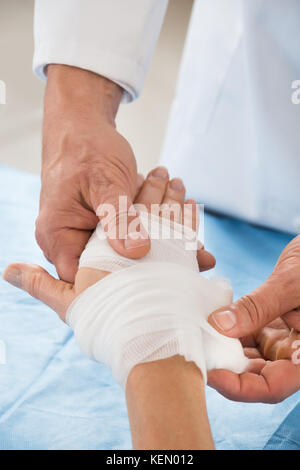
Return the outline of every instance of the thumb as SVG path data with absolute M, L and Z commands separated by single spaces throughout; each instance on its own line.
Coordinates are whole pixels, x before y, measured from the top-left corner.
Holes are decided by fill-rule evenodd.
M 60 231 L 56 239 L 55 249 L 52 254 L 54 264 L 58 274 L 61 279 L 69 283 L 74 283 L 76 274 L 78 270 L 78 265 L 80 257 L 92 233 L 91 231 L 87 230 L 65 229 Z
M 222 334 L 231 337 L 239 338 L 253 333 L 257 330 L 263 327 L 286 312 L 285 308 L 282 301 L 287 295 L 282 290 L 282 285 L 273 281 L 269 278 L 265 283 L 249 294 L 244 296 L 231 305 L 219 309 L 212 313 L 208 318 L 208 322 L 217 330 Z
M 49 273 L 39 266 L 26 263 L 15 263 L 8 266 L 2 274 L 3 279 L 15 286 L 27 292 L 33 297 L 41 301 L 57 312 L 63 320 L 67 308 L 74 298 L 73 285 L 57 279 L 53 278 Z
M 120 188 L 115 185 L 104 191 L 101 189 L 100 203 L 96 209 L 96 213 L 106 234 L 109 243 L 116 252 L 123 256 L 134 259 L 143 257 L 147 254 L 150 248 L 150 241 L 147 232 L 140 222 L 138 214 L 133 205 L 131 197 Z

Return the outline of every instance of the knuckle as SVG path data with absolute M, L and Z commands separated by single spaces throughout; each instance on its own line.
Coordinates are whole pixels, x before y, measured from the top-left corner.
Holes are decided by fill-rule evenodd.
M 149 177 L 148 177 L 145 183 L 150 189 L 157 190 L 162 190 L 165 188 L 167 181 L 164 180 L 160 178 L 156 178 L 151 176 Z

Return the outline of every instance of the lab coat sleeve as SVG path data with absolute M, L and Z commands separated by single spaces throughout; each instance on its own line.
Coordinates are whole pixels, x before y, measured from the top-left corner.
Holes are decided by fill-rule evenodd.
M 51 63 L 70 65 L 89 70 L 106 77 L 120 85 L 124 90 L 123 101 L 130 101 L 134 99 L 140 94 L 151 59 L 160 31 L 167 5 L 168 0 L 35 0 L 34 31 L 35 47 L 33 63 L 33 68 L 36 75 L 42 79 L 46 80 L 47 65 Z

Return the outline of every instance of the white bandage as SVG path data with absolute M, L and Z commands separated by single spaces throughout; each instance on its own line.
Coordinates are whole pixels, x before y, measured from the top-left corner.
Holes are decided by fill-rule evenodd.
M 175 263 L 186 267 L 199 273 L 196 255 L 196 248 L 195 241 L 197 240 L 196 233 L 190 228 L 161 217 L 151 214 L 151 216 L 146 212 L 140 212 L 139 219 L 149 235 L 151 239 L 151 251 L 144 258 L 138 259 L 130 259 L 117 254 L 110 246 L 106 239 L 105 233 L 100 223 L 91 237 L 82 254 L 79 263 L 79 267 L 89 267 L 99 269 L 110 272 L 114 272 L 120 270 L 136 265 L 144 265 L 153 262 L 161 261 Z
M 113 272 L 78 296 L 70 306 L 67 313 L 67 322 L 72 327 L 81 350 L 92 359 L 107 364 L 111 369 L 117 381 L 124 387 L 131 369 L 137 364 L 165 358 L 180 354 L 188 361 L 194 361 L 201 370 L 206 381 L 206 370 L 224 368 L 240 374 L 247 368 L 248 360 L 244 355 L 239 341 L 221 335 L 208 324 L 207 317 L 213 311 L 232 302 L 232 291 L 228 282 L 218 279 L 207 279 L 199 274 L 195 251 L 186 250 L 187 238 L 167 240 L 152 239 L 151 251 L 144 259 L 130 260 L 115 253 L 103 236 L 100 225 L 86 247 L 81 257 L 80 267 L 91 267 Z M 156 217 L 151 217 L 151 234 L 153 234 L 152 225 L 159 231 L 165 222 Z M 178 224 L 173 224 L 171 236 L 181 228 Z M 145 215 L 141 215 L 143 226 L 145 223 Z

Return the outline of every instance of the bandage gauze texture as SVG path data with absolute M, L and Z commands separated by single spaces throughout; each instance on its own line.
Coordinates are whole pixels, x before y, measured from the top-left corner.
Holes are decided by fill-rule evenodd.
M 124 387 L 131 369 L 137 364 L 161 359 L 180 354 L 188 361 L 193 361 L 201 370 L 206 381 L 206 371 L 217 368 L 227 369 L 240 374 L 247 368 L 248 361 L 238 340 L 222 336 L 208 324 L 207 317 L 213 311 L 232 302 L 232 290 L 228 281 L 215 278 L 209 279 L 199 274 L 195 250 L 187 249 L 191 240 L 191 233 L 187 237 L 179 224 L 172 224 L 170 232 L 164 240 L 162 234 L 169 222 L 155 216 L 150 217 L 145 213 L 140 213 L 143 225 L 151 223 L 151 233 L 152 243 L 150 252 L 143 259 L 131 260 L 118 255 L 107 242 L 100 224 L 87 245 L 80 259 L 80 267 L 90 267 L 107 271 L 112 273 L 86 290 L 76 298 L 70 306 L 67 313 L 67 322 L 72 327 L 81 350 L 92 359 L 107 364 L 111 369 L 117 381 Z

